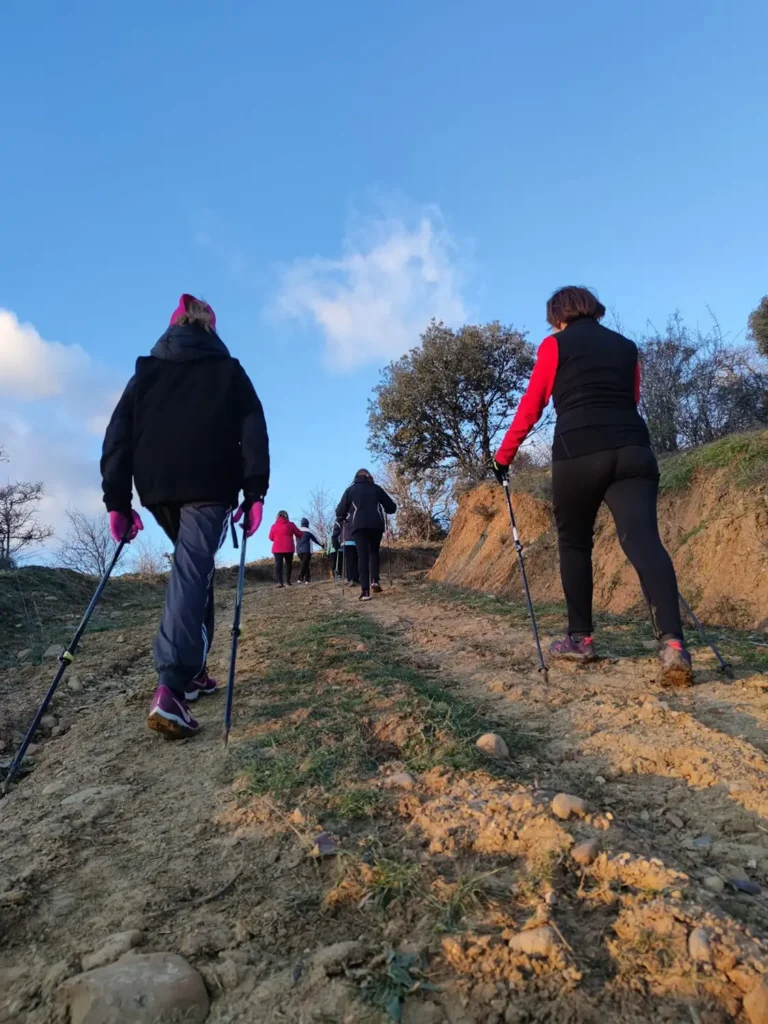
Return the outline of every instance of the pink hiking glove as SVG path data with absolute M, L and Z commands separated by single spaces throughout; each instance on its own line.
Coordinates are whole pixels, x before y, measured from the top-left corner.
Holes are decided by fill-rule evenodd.
M 262 522 L 264 505 L 263 507 L 263 502 L 256 502 L 250 505 L 246 514 L 247 503 L 243 502 L 234 515 L 233 520 L 235 523 L 239 523 L 243 516 L 247 516 L 242 528 L 246 531 L 246 535 L 249 539 L 256 533 Z
M 142 521 L 139 515 L 136 511 L 131 511 L 130 516 L 118 511 L 111 511 L 109 514 L 110 533 L 114 542 L 118 544 L 125 539 L 128 542 L 133 541 L 139 532 L 144 529 Z

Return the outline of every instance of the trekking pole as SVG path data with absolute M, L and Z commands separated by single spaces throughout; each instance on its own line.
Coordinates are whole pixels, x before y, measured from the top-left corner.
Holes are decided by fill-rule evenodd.
M 244 515 L 242 544 L 238 572 L 236 599 L 231 633 L 232 637 L 232 644 L 228 674 L 223 737 L 225 748 L 228 744 L 231 725 L 236 661 L 239 639 L 241 632 L 240 625 L 244 585 L 247 534 L 246 529 L 249 519 L 250 507 Z M 234 524 L 231 523 L 233 542 L 236 549 L 238 545 Z
M 544 681 L 548 682 L 548 671 L 543 657 L 537 625 L 523 558 L 523 549 L 516 526 L 509 488 L 509 479 L 505 476 L 502 483 L 506 497 L 513 539 L 521 574 L 528 611 L 531 622 L 532 630 L 537 652 L 539 666 L 538 671 L 543 675 Z
M 695 613 L 682 594 L 678 592 L 679 601 L 698 632 L 703 643 L 711 649 L 719 663 L 718 671 L 730 678 L 734 678 L 732 665 L 723 658 L 715 643 L 711 640 Z M 662 639 L 662 634 L 657 624 L 655 612 L 645 588 L 641 587 L 649 612 L 656 641 L 661 645 Z
M 59 658 L 60 664 L 52 682 L 8 770 L 0 796 L 6 796 L 11 784 L 20 767 L 28 747 L 67 669 L 72 662 L 81 639 L 98 602 L 127 542 L 127 537 L 124 537 L 117 546 L 112 558 L 93 595 L 71 641 Z
M 388 515 L 385 514 L 386 534 L 387 540 L 388 562 L 389 585 L 392 586 L 392 551 Z
M 679 601 L 697 629 L 701 639 L 713 652 L 719 663 L 719 671 L 729 678 L 734 678 L 732 665 L 723 658 L 714 642 L 710 638 L 704 629 L 701 623 L 691 607 L 682 595 L 678 593 Z
M 342 594 L 343 600 L 346 596 L 346 588 L 347 584 L 346 577 L 346 544 L 342 542 L 342 578 L 341 580 Z

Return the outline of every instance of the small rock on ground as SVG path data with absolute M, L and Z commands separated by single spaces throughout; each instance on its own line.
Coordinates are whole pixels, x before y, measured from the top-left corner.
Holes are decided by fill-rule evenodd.
M 196 1024 L 205 1020 L 209 1011 L 209 998 L 201 975 L 178 955 L 166 953 L 133 956 L 120 962 L 75 976 L 59 987 L 59 997 L 69 1008 L 71 1024 L 123 1024 L 129 1020 L 132 1024 L 150 1024 L 165 1019 L 184 1020 L 186 1024 Z
M 716 893 L 723 893 L 725 886 L 723 879 L 715 875 L 716 876 L 711 876 L 705 879 L 703 883 L 704 887 L 710 891 Z
M 496 759 L 505 760 L 509 758 L 509 749 L 502 737 L 494 733 L 488 733 L 481 736 L 476 742 L 477 749 L 487 756 Z
M 130 787 L 126 785 L 107 785 L 105 786 L 97 786 L 91 787 L 67 797 L 62 800 L 62 806 L 69 807 L 79 807 L 99 801 L 123 796 L 128 793 Z
M 383 783 L 384 788 L 394 788 L 413 789 L 416 785 L 416 779 L 410 772 L 397 772 L 384 779 Z
M 25 649 L 17 652 L 17 660 L 21 663 L 25 662 L 28 659 L 32 652 L 31 649 Z
M 56 795 L 62 792 L 66 789 L 66 784 L 62 781 L 55 781 L 43 787 L 42 794 L 44 796 L 49 796 Z
M 66 685 L 70 692 L 77 693 L 82 692 L 84 688 L 82 684 L 76 676 L 72 676 L 67 679 Z
M 112 934 L 97 951 L 82 957 L 82 969 L 86 972 L 112 963 L 125 953 L 142 943 L 144 935 L 136 929 Z
M 745 998 L 743 1002 L 743 1008 L 749 1024 L 768 1024 L 768 982 L 764 980 L 757 985 Z
M 60 657 L 64 652 L 64 646 L 53 644 L 46 649 L 43 655 L 43 659 L 55 659 Z
M 356 940 L 347 940 L 338 942 L 315 951 L 312 955 L 312 966 L 324 969 L 337 967 L 346 962 L 360 962 L 364 957 L 367 951 L 363 943 Z
M 597 857 L 599 852 L 599 844 L 597 840 L 592 839 L 580 843 L 574 846 L 571 851 L 571 858 L 578 864 L 582 866 L 587 866 L 593 863 Z
M 558 947 L 558 940 L 555 932 L 550 926 L 542 926 L 521 932 L 511 936 L 508 941 L 509 948 L 526 954 L 530 956 L 546 957 Z
M 577 796 L 563 793 L 559 793 L 553 798 L 551 806 L 553 812 L 559 819 L 566 820 L 573 816 L 583 817 L 588 811 L 588 802 Z
M 711 963 L 711 952 L 707 933 L 704 928 L 698 927 L 692 930 L 689 936 L 688 943 L 689 954 L 695 962 L 707 963 Z
M 336 847 L 332 836 L 327 832 L 322 832 L 314 837 L 312 850 L 311 853 L 314 858 L 321 858 L 336 855 Z
M 57 718 L 53 715 L 45 715 L 40 719 L 40 724 L 41 728 L 49 731 L 53 729 L 57 726 L 58 722 Z

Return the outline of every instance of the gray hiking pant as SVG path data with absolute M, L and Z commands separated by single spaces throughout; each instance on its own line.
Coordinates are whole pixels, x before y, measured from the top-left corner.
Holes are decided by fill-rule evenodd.
M 160 627 L 154 644 L 154 659 L 160 682 L 182 697 L 190 681 L 204 669 L 214 632 L 214 559 L 226 536 L 230 509 L 222 505 L 162 505 L 149 509 L 174 544 L 174 555 Z

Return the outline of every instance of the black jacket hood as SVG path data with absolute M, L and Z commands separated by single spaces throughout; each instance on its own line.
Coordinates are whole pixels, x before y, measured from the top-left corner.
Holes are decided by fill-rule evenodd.
M 225 344 L 216 334 L 201 327 L 188 325 L 171 325 L 151 350 L 151 355 L 158 359 L 177 362 L 216 358 L 227 358 L 230 354 Z

